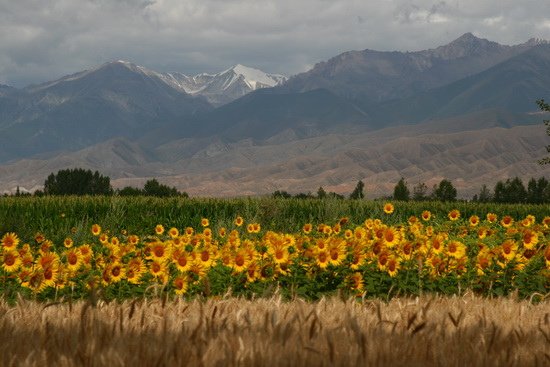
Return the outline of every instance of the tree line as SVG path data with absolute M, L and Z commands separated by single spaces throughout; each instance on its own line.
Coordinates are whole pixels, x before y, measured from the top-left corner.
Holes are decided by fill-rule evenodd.
M 94 196 L 98 195 L 139 196 L 172 197 L 179 196 L 188 197 L 187 193 L 178 191 L 175 187 L 172 187 L 159 183 L 157 179 L 151 179 L 145 182 L 143 188 L 139 188 L 128 186 L 121 189 L 113 189 L 110 182 L 110 178 L 101 174 L 97 171 L 94 172 L 80 168 L 59 170 L 57 173 L 51 173 L 45 180 L 43 190 L 38 190 L 33 194 L 36 196 L 53 195 L 57 196 L 70 195 L 74 195 L 78 196 L 89 195 Z M 30 193 L 21 193 L 18 187 L 14 196 L 30 196 Z

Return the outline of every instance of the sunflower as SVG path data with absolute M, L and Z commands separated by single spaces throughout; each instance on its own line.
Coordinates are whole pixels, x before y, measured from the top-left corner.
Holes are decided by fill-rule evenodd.
M 469 219 L 469 225 L 473 227 L 478 225 L 480 221 L 480 218 L 476 215 L 472 215 Z
M 430 244 L 431 245 L 430 247 L 432 251 L 436 254 L 438 254 L 442 252 L 443 250 L 445 238 L 440 234 L 437 235 L 431 239 Z
M 258 223 L 253 223 L 253 233 L 259 233 L 261 230 L 261 225 Z
M 191 264 L 190 270 L 189 268 L 188 274 L 192 275 L 197 281 L 203 278 L 207 273 L 207 269 L 200 262 L 196 261 Z
M 7 232 L 2 238 L 1 243 L 4 250 L 11 250 L 16 248 L 20 241 L 18 237 L 15 233 L 11 232 Z
M 110 275 L 111 279 L 111 283 L 116 283 L 124 279 L 125 275 L 125 268 L 119 261 L 112 263 L 109 267 Z
M 494 213 L 489 212 L 486 216 L 488 222 L 492 223 L 496 223 L 497 219 L 498 221 L 498 216 Z
M 201 250 L 198 251 L 196 257 L 196 261 L 200 262 L 202 266 L 208 269 L 213 266 L 215 259 L 215 252 L 213 247 L 206 247 Z
M 290 256 L 288 249 L 283 243 L 275 243 L 268 247 L 268 252 L 271 256 L 276 264 L 283 263 L 288 261 Z
M 398 258 L 391 256 L 389 258 L 387 262 L 386 269 L 390 277 L 395 277 L 401 267 Z
M 139 237 L 136 235 L 129 235 L 127 239 L 128 244 L 133 245 L 131 246 L 136 246 L 139 242 Z
M 249 261 L 247 255 L 245 251 L 241 249 L 237 251 L 237 252 L 233 254 L 232 259 L 231 266 L 235 273 L 240 273 L 244 271 L 245 271 L 248 266 Z
M 460 211 L 456 209 L 452 209 L 448 214 L 448 218 L 452 221 L 455 221 L 459 219 L 460 217 Z
M 187 276 L 182 275 L 178 275 L 174 279 L 173 278 L 172 285 L 174 289 L 174 293 L 177 295 L 181 295 L 185 294 L 188 288 L 188 280 Z
M 378 254 L 377 263 L 378 268 L 380 271 L 384 271 L 386 270 L 389 258 L 389 253 L 386 251 L 382 251 Z
M 8 251 L 4 251 L 2 255 L 0 255 L 0 262 L 3 269 L 8 273 L 12 273 L 18 270 L 21 265 L 21 259 L 17 251 L 13 250 L 6 250 Z
M 341 225 L 338 223 L 337 223 L 333 226 L 332 230 L 333 228 L 333 233 L 337 235 L 340 233 L 341 229 Z
M 261 278 L 261 268 L 260 266 L 257 262 L 253 261 L 252 262 L 251 261 L 246 269 L 247 282 L 251 283 Z
M 332 241 L 332 243 L 328 246 L 329 258 L 329 263 L 334 266 L 340 266 L 343 261 L 346 257 L 346 252 L 345 241 Z
M 138 257 L 133 257 L 135 258 L 130 259 L 126 266 L 125 273 L 126 278 L 130 283 L 135 284 L 140 284 L 142 275 L 147 271 L 147 269 L 142 259 Z
M 101 244 L 105 245 L 109 244 L 109 236 L 105 233 L 101 233 L 99 236 L 99 240 Z
M 161 224 L 157 224 L 154 229 L 156 234 L 159 236 L 163 234 L 165 230 L 163 225 Z
M 484 275 L 486 270 L 490 265 L 491 261 L 491 257 L 489 251 L 480 251 L 477 257 L 476 268 L 476 269 L 478 276 L 480 276 Z
M 550 228 L 550 216 L 547 216 L 543 218 L 542 223 L 543 224 L 545 228 Z
M 532 230 L 526 229 L 523 233 L 522 239 L 524 247 L 527 249 L 534 249 L 539 240 L 538 238 L 538 234 L 537 232 Z
M 184 250 L 179 249 L 175 249 L 172 255 L 172 261 L 176 266 L 176 267 L 180 272 L 184 272 L 189 270 L 193 261 L 194 261 L 194 257 L 191 254 Z
M 365 256 L 360 249 L 355 249 L 352 253 L 349 266 L 351 270 L 358 270 L 365 262 L 366 258 Z
M 209 225 L 209 219 L 207 218 L 202 218 L 200 223 L 202 227 L 208 227 Z
M 227 233 L 227 229 L 224 227 L 220 227 L 222 228 L 219 228 L 218 232 L 218 236 L 222 238 L 226 238 L 225 237 Z
M 173 239 L 179 236 L 179 230 L 176 228 L 175 227 L 171 227 L 168 232 L 169 236 Z
M 501 222 L 500 222 L 503 227 L 508 228 L 512 226 L 514 222 L 514 221 L 512 217 L 507 215 L 502 218 Z
M 389 248 L 393 248 L 394 247 L 400 242 L 401 238 L 401 233 L 396 228 L 392 227 L 388 227 L 384 229 L 383 234 L 381 239 L 383 240 L 385 246 Z
M 65 251 L 65 256 L 67 265 L 67 269 L 72 272 L 74 272 L 78 270 L 82 264 L 82 257 L 81 253 L 78 248 L 71 248 Z
M 59 262 L 59 257 L 56 253 L 50 252 L 48 252 L 38 257 L 37 261 L 37 265 L 42 269 L 45 269 L 49 267 L 56 266 Z
M 447 247 L 446 252 L 447 256 L 452 257 L 456 259 L 460 259 L 466 256 L 466 247 L 462 242 L 456 241 L 451 241 L 447 243 Z
M 99 236 L 101 233 L 101 226 L 98 224 L 93 224 L 91 228 L 91 231 L 94 236 Z
M 37 244 L 41 244 L 46 238 L 45 237 L 42 233 L 38 232 L 35 235 L 35 240 Z
M 400 255 L 403 259 L 407 260 L 410 260 L 412 257 L 413 252 L 414 248 L 413 243 L 409 241 L 405 241 L 401 247 L 401 250 Z
M 237 216 L 235 219 L 234 224 L 238 227 L 242 226 L 244 222 L 244 220 L 241 216 Z
M 57 264 L 48 267 L 43 270 L 44 283 L 45 287 L 54 287 L 60 275 L 60 269 L 58 265 Z
M 149 243 L 150 253 L 151 259 L 156 260 L 160 262 L 162 262 L 168 258 L 170 257 L 170 247 L 164 242 L 160 241 L 156 241 L 150 244 Z
M 354 234 L 354 232 L 350 229 L 346 229 L 344 232 L 344 238 L 347 240 L 351 240 L 353 238 Z
M 394 211 L 394 206 L 393 204 L 388 202 L 389 203 L 385 203 L 383 207 L 384 212 L 389 215 L 390 213 L 391 215 Z
M 501 246 L 502 252 L 502 256 L 508 261 L 512 260 L 516 255 L 518 248 L 518 247 L 515 241 L 511 239 L 507 239 L 509 240 L 504 241 Z
M 362 274 L 360 272 L 356 272 L 349 276 L 348 280 L 351 292 L 352 291 L 358 294 L 362 293 L 364 289 L 364 283 Z
M 44 274 L 43 270 L 39 269 L 37 269 L 31 273 L 28 279 L 27 286 L 30 289 L 35 293 L 39 293 L 41 292 L 47 287 L 44 281 Z
M 93 256 L 93 251 L 90 245 L 89 244 L 85 244 L 79 247 L 78 246 L 78 250 L 81 256 L 82 256 L 82 260 L 85 265 L 91 265 L 91 260 Z
M 330 262 L 330 253 L 325 249 L 318 251 L 315 256 L 315 261 L 318 266 L 322 269 L 326 269 L 328 266 Z
M 430 220 L 432 215 L 430 211 L 426 210 L 424 210 L 421 215 L 422 220 L 424 221 L 428 221 Z
M 74 243 L 72 239 L 69 237 L 67 237 L 63 242 L 63 243 L 66 248 L 70 248 L 72 247 Z
M 164 280 L 167 277 L 167 273 L 168 269 L 165 262 L 157 260 L 153 260 L 149 265 L 149 273 L 153 276 L 158 279 Z

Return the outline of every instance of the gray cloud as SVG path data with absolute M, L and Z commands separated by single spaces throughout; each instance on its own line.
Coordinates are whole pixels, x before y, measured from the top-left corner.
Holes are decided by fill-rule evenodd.
M 377 1 L 343 0 L 133 0 L 0 0 L 0 82 L 18 86 L 50 80 L 115 59 L 125 59 L 159 71 L 180 71 L 188 74 L 219 71 L 238 63 L 288 75 L 304 71 L 318 62 L 352 49 L 403 50 L 416 50 L 436 47 L 449 42 L 466 32 L 505 44 L 521 43 L 532 37 L 550 38 L 550 3 L 546 0 L 519 1 L 515 0 L 381 0 Z

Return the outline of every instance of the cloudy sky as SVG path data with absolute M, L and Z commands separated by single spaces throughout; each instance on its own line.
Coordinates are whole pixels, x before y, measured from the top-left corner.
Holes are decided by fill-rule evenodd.
M 190 74 L 220 71 L 238 63 L 268 71 L 290 75 L 307 70 L 315 64 L 345 51 L 366 49 L 412 51 L 436 47 L 448 43 L 466 32 L 504 44 L 522 43 L 532 37 L 550 39 L 550 0 L 302 0 L 22 0 L 0 0 L 0 83 L 21 87 L 29 84 L 52 80 L 64 75 L 91 68 L 107 61 L 122 59 L 160 71 L 178 71 Z

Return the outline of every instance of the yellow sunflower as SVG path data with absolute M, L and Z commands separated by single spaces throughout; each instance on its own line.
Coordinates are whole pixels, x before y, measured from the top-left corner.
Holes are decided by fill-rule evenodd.
M 517 253 L 518 247 L 515 241 L 511 239 L 508 239 L 502 243 L 501 248 L 502 252 L 502 256 L 508 261 L 512 260 L 516 255 Z
M 389 203 L 385 203 L 383 207 L 384 212 L 389 215 L 390 213 L 391 215 L 394 211 L 394 206 L 393 204 L 388 202 Z
M 539 241 L 537 232 L 529 229 L 525 229 L 527 230 L 524 230 L 522 238 L 523 244 L 526 249 L 534 249 L 536 245 L 537 245 Z
M 172 285 L 174 289 L 174 293 L 178 295 L 182 295 L 185 294 L 188 288 L 188 280 L 187 276 L 181 275 L 179 275 L 173 279 L 172 284 Z
M 1 240 L 1 243 L 4 250 L 11 250 L 16 248 L 20 241 L 18 237 L 15 233 L 11 232 L 5 233 Z
M 448 214 L 448 218 L 452 221 L 455 221 L 459 219 L 460 217 L 460 211 L 456 209 L 452 209 Z
M 430 211 L 426 210 L 424 210 L 421 215 L 422 220 L 424 221 L 428 221 L 430 220 L 432 215 Z
M 101 233 L 101 226 L 98 224 L 93 224 L 91 228 L 91 231 L 94 236 L 99 236 Z
M 21 259 L 17 251 L 13 250 L 8 250 L 1 253 L 0 254 L 0 262 L 3 269 L 8 273 L 12 273 L 18 270 L 21 265 Z

